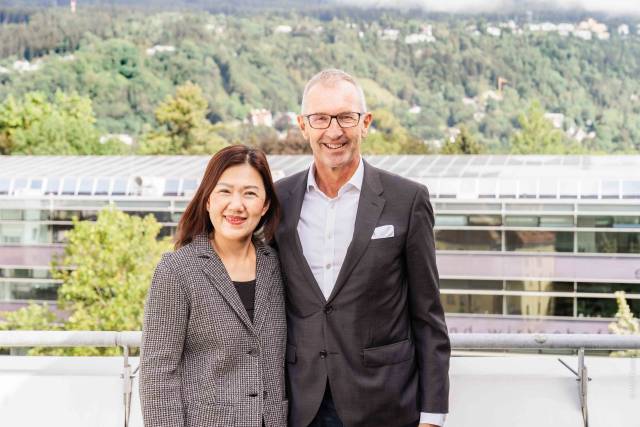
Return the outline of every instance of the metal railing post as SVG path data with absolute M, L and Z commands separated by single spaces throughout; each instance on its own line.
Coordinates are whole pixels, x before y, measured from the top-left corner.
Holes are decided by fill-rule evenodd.
M 123 393 L 124 415 L 124 427 L 128 427 L 129 425 L 131 409 L 131 401 L 133 381 L 132 382 L 133 377 L 131 367 L 129 363 L 129 347 L 126 345 L 122 345 L 124 362 L 122 377 L 123 381 Z

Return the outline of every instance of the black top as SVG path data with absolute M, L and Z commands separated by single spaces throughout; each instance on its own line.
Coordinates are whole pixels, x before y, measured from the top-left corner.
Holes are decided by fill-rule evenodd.
M 244 306 L 251 321 L 253 322 L 254 318 L 255 287 L 255 280 L 250 281 L 242 282 L 232 281 L 237 291 Z

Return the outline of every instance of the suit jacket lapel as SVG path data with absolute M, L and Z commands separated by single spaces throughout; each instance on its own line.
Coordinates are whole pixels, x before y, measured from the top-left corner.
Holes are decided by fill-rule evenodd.
M 256 333 L 259 333 L 269 310 L 269 299 L 274 282 L 273 276 L 278 262 L 271 250 L 265 246 L 257 243 L 256 246 L 256 279 L 255 302 L 253 327 L 255 328 Z
M 282 201 L 283 206 L 285 206 L 284 211 L 292 214 L 285 217 L 285 223 L 283 224 L 285 231 L 284 236 L 296 258 L 297 262 L 315 295 L 324 303 L 325 298 L 304 255 L 300 239 L 297 230 L 297 225 L 299 221 L 303 202 L 306 191 L 307 179 L 309 170 L 307 169 L 305 173 L 300 173 L 300 180 L 294 185 L 292 190 L 289 195 L 289 198 Z
M 333 299 L 345 284 L 351 272 L 358 262 L 364 253 L 370 241 L 379 218 L 385 204 L 385 199 L 381 197 L 383 190 L 378 171 L 366 162 L 364 162 L 364 177 L 357 211 L 353 237 L 346 254 L 345 258 L 333 289 L 328 301 L 329 302 Z
M 203 234 L 193 239 L 196 246 L 199 254 L 198 256 L 204 260 L 202 267 L 204 272 L 209 278 L 212 283 L 245 325 L 253 332 L 254 327 L 240 298 L 221 260 L 211 246 L 207 236 Z

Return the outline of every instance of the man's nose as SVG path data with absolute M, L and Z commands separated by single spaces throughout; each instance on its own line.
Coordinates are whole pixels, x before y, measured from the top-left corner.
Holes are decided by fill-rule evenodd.
M 332 137 L 332 138 L 341 136 L 343 134 L 343 130 L 338 123 L 337 119 L 336 117 L 332 117 L 331 121 L 328 128 L 326 129 L 325 134 L 330 137 Z

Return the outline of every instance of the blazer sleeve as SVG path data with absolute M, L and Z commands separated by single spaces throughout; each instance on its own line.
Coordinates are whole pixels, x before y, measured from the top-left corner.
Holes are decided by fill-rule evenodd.
M 440 296 L 438 283 L 439 279 L 435 256 L 434 216 L 427 189 L 421 185 L 416 194 L 411 209 L 406 244 L 406 263 L 410 313 L 413 336 L 415 341 L 417 361 L 419 372 L 419 403 L 421 412 L 443 414 L 448 412 L 449 379 L 448 373 L 451 349 Z
M 169 254 L 165 254 L 156 268 L 149 291 L 145 307 L 140 364 L 140 397 L 145 427 L 183 427 L 185 418 L 181 391 L 181 361 L 189 314 L 189 305 L 186 293 L 177 279 L 168 262 Z

